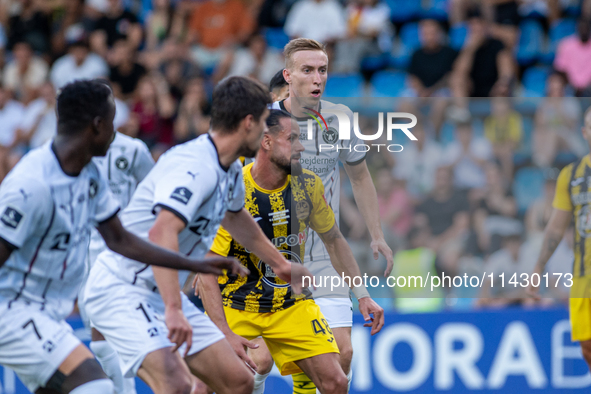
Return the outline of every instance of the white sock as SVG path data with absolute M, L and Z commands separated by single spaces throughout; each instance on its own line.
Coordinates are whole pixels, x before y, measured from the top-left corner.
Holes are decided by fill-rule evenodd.
M 266 374 L 263 374 L 255 373 L 254 380 L 254 388 L 252 392 L 252 394 L 263 394 L 265 389 L 265 382 L 270 373 L 270 372 Z
M 96 356 L 103 369 L 106 374 L 112 381 L 115 387 L 114 394 L 135 394 L 135 382 L 132 381 L 131 391 L 129 391 L 129 383 L 126 384 L 125 380 L 133 380 L 133 378 L 128 379 L 124 379 L 121 370 L 119 358 L 115 350 L 109 345 L 107 341 L 103 340 L 104 341 L 92 341 L 90 344 L 90 348 Z
M 352 379 L 352 369 L 350 369 L 349 373 L 347 375 L 348 384 L 347 388 L 347 392 L 351 391 L 350 390 L 351 383 Z
M 69 393 L 71 394 L 103 394 L 112 393 L 114 390 L 113 382 L 108 379 L 98 379 L 100 380 L 95 380 L 84 384 L 76 388 Z

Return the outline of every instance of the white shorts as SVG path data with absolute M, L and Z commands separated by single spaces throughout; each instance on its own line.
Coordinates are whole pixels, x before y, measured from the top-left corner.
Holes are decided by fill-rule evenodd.
M 317 298 L 313 300 L 320 307 L 321 311 L 331 328 L 348 327 L 352 327 L 352 303 L 350 298 Z
M 85 306 L 87 314 L 92 326 L 98 330 L 118 353 L 121 361 L 122 371 L 125 377 L 132 377 L 136 375 L 145 357 L 150 353 L 160 349 L 175 346 L 168 340 L 168 330 L 164 321 L 165 306 L 161 296 L 157 293 L 140 286 L 133 285 L 125 282 L 120 279 L 101 263 L 97 262 L 92 268 L 86 285 L 85 298 Z M 193 328 L 193 343 L 188 355 L 194 354 L 225 338 L 223 334 L 204 313 L 199 310 L 185 295 L 181 293 L 183 313 Z M 186 344 L 182 344 L 178 351 L 184 355 Z
M 24 301 L 12 302 L 10 309 L 6 303 L 0 304 L 0 364 L 14 370 L 25 386 L 33 393 L 38 389 L 45 386 L 63 362 L 81 342 L 73 333 L 72 328 L 63 320 L 55 320 L 47 313 L 40 310 L 39 304 L 28 304 Z

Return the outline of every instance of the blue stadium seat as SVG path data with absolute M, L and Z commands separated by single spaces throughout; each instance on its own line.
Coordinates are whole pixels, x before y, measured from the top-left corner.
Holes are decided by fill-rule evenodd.
M 379 71 L 374 74 L 371 80 L 372 90 L 372 96 L 377 97 L 399 97 L 405 88 L 406 73 L 398 71 Z
M 525 90 L 524 97 L 544 97 L 545 95 L 546 80 L 549 74 L 550 70 L 546 67 L 530 67 L 523 73 L 522 82 Z
M 519 64 L 523 66 L 530 65 L 537 61 L 543 50 L 544 33 L 541 25 L 537 20 L 527 19 L 520 23 L 520 36 L 516 52 L 516 58 Z
M 388 56 L 384 54 L 379 54 L 381 55 L 368 56 L 362 59 L 361 66 L 362 71 L 369 71 L 373 72 L 387 67 L 388 63 Z
M 549 34 L 549 42 L 545 52 L 541 59 L 544 63 L 548 64 L 552 64 L 559 41 L 564 38 L 568 36 L 576 33 L 576 21 L 573 19 L 561 19 L 556 22 L 550 27 Z
M 332 75 L 327 81 L 326 87 L 324 95 L 328 97 L 363 97 L 363 78 L 358 74 L 352 74 L 350 75 Z
M 444 21 L 448 19 L 448 0 L 421 0 L 422 5 L 422 9 L 420 13 L 420 18 L 423 19 L 427 18 L 430 19 L 434 19 Z
M 454 141 L 455 137 L 455 128 L 454 124 L 448 122 L 444 122 L 441 128 L 440 133 L 440 142 L 444 147 Z
M 400 39 L 395 48 L 393 55 L 390 60 L 390 63 L 393 67 L 398 68 L 406 69 L 407 66 L 414 51 L 420 47 L 419 28 L 418 23 L 412 22 L 406 24 L 401 27 L 399 37 Z
M 468 31 L 466 24 L 459 24 L 450 28 L 449 37 L 449 43 L 452 48 L 459 51 L 462 47 L 467 36 Z
M 284 46 L 289 42 L 289 38 L 282 28 L 269 28 L 265 30 L 265 36 L 267 43 L 269 47 L 278 49 L 283 51 Z
M 529 206 L 537 199 L 544 195 L 544 175 L 541 169 L 533 167 L 525 167 L 518 170 L 515 176 L 513 184 L 513 193 L 515 197 L 519 213 L 524 214 Z
M 404 23 L 409 21 L 417 17 L 421 11 L 421 1 L 413 0 L 386 0 L 386 4 L 390 7 L 391 13 L 391 21 L 395 23 Z

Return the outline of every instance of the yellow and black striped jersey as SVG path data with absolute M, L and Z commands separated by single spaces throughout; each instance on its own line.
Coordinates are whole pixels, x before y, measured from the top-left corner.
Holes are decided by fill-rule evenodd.
M 245 187 L 245 207 L 255 219 L 265 234 L 282 253 L 285 257 L 293 262 L 303 263 L 306 242 L 309 227 L 320 234 L 327 232 L 335 225 L 335 215 L 324 199 L 324 187 L 320 178 L 310 171 L 304 170 L 301 175 L 293 177 L 289 176 L 285 185 L 275 190 L 265 190 L 256 184 L 251 175 L 252 162 L 243 168 Z M 235 257 L 251 271 L 247 278 L 234 275 L 220 276 L 219 282 L 225 306 L 247 311 L 264 313 L 273 312 L 287 308 L 302 300 L 312 296 L 306 291 L 300 296 L 292 296 L 290 285 L 275 276 L 270 267 L 234 240 L 224 228 L 220 227 L 211 249 L 216 254 Z
M 553 207 L 560 210 L 572 212 L 574 216 L 575 224 L 575 231 L 573 275 L 574 278 L 591 275 L 591 160 L 589 154 L 582 158 L 582 159 L 567 166 L 561 171 L 557 181 L 555 196 L 553 202 Z

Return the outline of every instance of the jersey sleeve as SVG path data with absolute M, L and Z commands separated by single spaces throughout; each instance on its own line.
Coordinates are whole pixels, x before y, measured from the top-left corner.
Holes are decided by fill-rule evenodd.
M 562 169 L 557 180 L 555 194 L 552 206 L 556 209 L 567 211 L 572 211 L 573 208 L 569 193 L 569 187 L 568 187 L 572 172 L 573 168 L 573 164 L 571 164 Z
M 315 182 L 313 192 L 311 196 L 313 206 L 310 219 L 310 227 L 319 234 L 327 233 L 336 223 L 334 213 L 326 201 L 324 195 L 324 187 L 320 178 L 315 175 Z
M 0 192 L 0 237 L 15 249 L 22 247 L 28 238 L 32 235 L 40 231 L 44 231 L 48 226 L 55 209 L 52 203 L 53 200 L 48 187 L 37 180 L 20 178 L 18 182 L 13 179 L 6 179 L 2 185 Z
M 98 184 L 94 184 L 94 177 L 90 182 L 90 195 L 96 194 L 94 198 L 98 199 L 97 200 L 94 220 L 96 226 L 111 219 L 118 213 L 121 207 L 117 199 L 113 195 L 111 191 L 107 180 L 102 177 L 98 177 Z
M 152 211 L 156 213 L 163 208 L 168 210 L 173 213 L 186 224 L 189 222 L 197 210 L 202 204 L 206 200 L 214 193 L 218 183 L 217 172 L 214 170 L 204 166 L 194 173 L 187 171 L 181 171 L 177 174 L 162 178 L 155 186 L 155 191 Z
M 350 120 L 350 140 L 347 141 L 343 140 L 339 140 L 339 144 L 341 144 L 344 149 L 340 149 L 339 155 L 339 159 L 344 163 L 351 165 L 355 165 L 359 164 L 364 161 L 366 157 L 366 153 L 362 148 L 360 153 L 355 150 L 355 146 L 365 144 L 355 133 L 354 128 L 354 117 L 352 112 L 347 107 L 347 114 Z
M 245 203 L 245 191 L 243 175 L 242 168 L 240 168 L 236 181 L 234 188 L 235 188 L 232 196 L 229 202 L 228 210 L 232 212 L 238 212 L 244 207 Z
M 137 156 L 136 161 L 132 170 L 133 175 L 137 183 L 141 182 L 153 167 L 155 163 L 149 150 L 145 143 L 139 140 L 138 141 L 138 145 Z
M 225 257 L 228 256 L 232 240 L 232 236 L 228 232 L 223 226 L 220 226 L 210 250 L 212 252 Z

